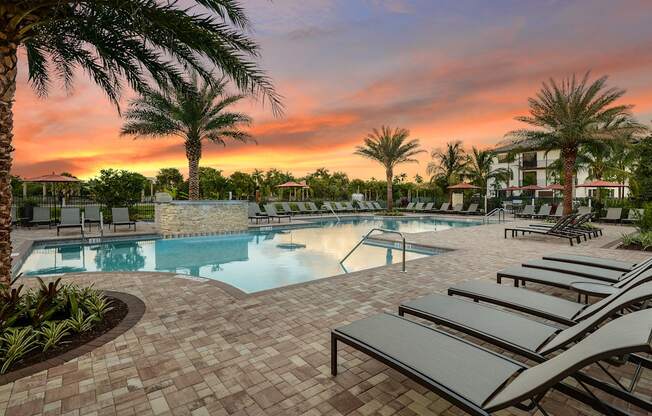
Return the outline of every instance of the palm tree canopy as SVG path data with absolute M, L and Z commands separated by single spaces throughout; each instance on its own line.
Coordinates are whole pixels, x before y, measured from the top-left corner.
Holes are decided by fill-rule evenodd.
M 532 125 L 535 129 L 521 129 L 512 131 L 507 134 L 516 144 L 521 144 L 525 147 L 548 149 L 558 148 L 563 149 L 575 149 L 581 144 L 599 140 L 606 140 L 620 137 L 624 134 L 642 132 L 646 130 L 644 126 L 634 121 L 631 112 L 632 105 L 618 105 L 614 103 L 624 95 L 625 90 L 616 88 L 606 88 L 607 76 L 589 82 L 589 71 L 580 80 L 574 75 L 559 82 L 553 79 L 543 83 L 536 97 L 528 99 L 530 115 L 516 117 L 516 120 Z
M 386 126 L 382 126 L 380 130 L 375 129 L 365 137 L 363 146 L 357 146 L 355 154 L 380 162 L 384 166 L 386 170 L 392 170 L 397 164 L 418 162 L 413 157 L 425 151 L 419 148 L 419 139 L 408 140 L 409 134 L 408 130 L 400 128 L 392 129 Z
M 260 52 L 259 47 L 246 33 L 250 25 L 242 7 L 237 0 L 196 0 L 185 6 L 176 1 L 164 2 L 153 0 L 77 0 L 73 1 L 21 0 L 3 6 L 7 25 L 2 30 L 8 41 L 25 49 L 29 71 L 29 79 L 36 92 L 45 96 L 54 76 L 60 78 L 66 87 L 70 87 L 76 68 L 82 69 L 103 89 L 111 101 L 117 105 L 125 80 L 132 89 L 141 92 L 148 88 L 150 79 L 160 86 L 170 82 L 182 83 L 184 74 L 190 68 L 207 80 L 212 76 L 210 66 L 215 66 L 243 92 L 261 96 L 270 102 L 275 113 L 282 111 L 281 99 L 269 79 L 255 64 Z
M 474 146 L 471 153 L 467 157 L 467 161 L 465 165 L 465 171 L 464 176 L 468 177 L 474 184 L 479 186 L 484 190 L 481 192 L 486 192 L 487 184 L 488 180 L 493 178 L 500 182 L 505 182 L 511 178 L 511 171 L 505 168 L 493 169 L 494 159 L 496 157 L 496 153 L 491 150 L 480 150 Z
M 460 180 L 464 173 L 464 170 L 468 160 L 467 156 L 463 148 L 463 144 L 460 140 L 448 142 L 445 149 L 436 149 L 431 152 L 432 161 L 428 164 L 427 173 L 434 178 L 439 177 L 445 179 L 446 183 L 449 185 Z
M 189 83 L 165 88 L 159 91 L 151 90 L 143 93 L 139 98 L 132 100 L 125 116 L 126 121 L 121 130 L 121 135 L 134 135 L 138 138 L 147 137 L 153 138 L 169 136 L 177 136 L 187 140 L 205 140 L 224 145 L 226 138 L 242 142 L 253 141 L 252 137 L 247 132 L 240 130 L 240 126 L 249 126 L 252 119 L 245 114 L 225 111 L 226 108 L 242 99 L 244 95 L 230 95 L 226 93 L 226 80 L 211 83 L 203 82 L 193 75 Z

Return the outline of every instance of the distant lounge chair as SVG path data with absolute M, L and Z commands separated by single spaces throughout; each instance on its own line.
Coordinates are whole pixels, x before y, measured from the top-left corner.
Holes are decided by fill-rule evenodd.
M 372 209 L 368 207 L 365 201 L 356 201 L 358 207 L 358 211 L 367 212 L 371 211 Z
M 300 212 L 306 214 L 311 214 L 315 213 L 315 212 L 308 208 L 304 202 L 297 202 L 296 204 Z
M 545 204 L 540 207 L 539 212 L 532 215 L 533 218 L 544 218 L 544 219 L 550 216 L 551 209 L 551 205 Z
M 644 209 L 629 209 L 628 215 L 627 218 L 626 218 L 621 221 L 628 223 L 632 223 L 640 219 L 644 214 Z
M 57 225 L 57 235 L 59 235 L 60 229 L 67 228 L 79 228 L 83 239 L 84 235 L 84 230 L 82 222 L 81 223 L 80 209 L 75 207 L 61 208 L 61 214 L 60 221 Z
M 619 222 L 621 218 L 622 214 L 622 208 L 608 208 L 606 216 L 599 218 L 600 221 L 609 222 Z
M 284 212 L 283 213 L 292 215 L 296 215 L 301 213 L 300 211 L 294 210 L 291 206 L 289 202 L 281 202 L 281 205 Z
M 84 223 L 93 224 L 97 224 L 99 229 L 101 222 L 101 215 L 99 206 L 88 206 L 84 208 Z
M 447 212 L 450 208 L 450 203 L 446 202 L 444 202 L 438 210 L 434 210 L 434 212 L 440 213 Z
M 256 224 L 258 224 L 260 220 L 265 219 L 267 219 L 268 224 L 270 221 L 270 217 L 266 214 L 261 211 L 259 206 L 258 203 L 252 202 L 248 204 L 248 219 L 251 220 L 255 220 Z
M 458 204 L 454 205 L 450 212 L 453 213 L 457 214 L 461 214 L 463 211 L 463 204 Z
M 554 254 L 544 255 L 542 259 L 560 261 L 577 264 L 599 267 L 625 272 L 629 272 L 637 266 L 637 263 L 627 262 L 590 256 L 561 253 L 552 253 Z
M 468 215 L 475 215 L 479 214 L 478 207 L 479 209 L 479 204 L 475 203 L 471 204 L 470 204 L 468 208 L 465 210 L 460 212 L 461 214 Z
M 516 214 L 517 217 L 531 217 L 536 214 L 535 213 L 535 206 L 533 205 L 526 205 L 522 211 Z
M 52 222 L 51 216 L 51 212 L 50 208 L 44 207 L 33 207 L 32 220 L 30 220 L 30 224 L 35 225 L 47 224 L 49 228 L 51 228 Z
M 415 203 L 413 202 L 411 202 L 406 205 L 408 206 L 396 208 L 399 210 L 404 211 L 409 211 L 413 209 L 414 209 Z
M 385 209 L 376 201 L 372 201 L 371 203 L 370 201 L 371 206 L 377 211 L 381 211 Z
M 337 202 L 333 202 L 332 205 L 336 212 L 338 212 L 342 213 L 347 211 L 346 209 L 341 203 Z
M 348 211 L 353 212 L 357 211 L 357 208 L 354 206 L 353 206 L 352 202 L 347 201 L 342 203 L 343 205 Z
M 420 202 L 415 204 L 412 210 L 414 212 L 418 212 L 423 211 L 424 205 L 425 204 Z
M 304 205 L 313 213 L 317 213 L 316 214 L 324 212 L 324 210 L 323 209 L 319 209 L 314 202 L 308 202 Z
M 577 214 L 581 215 L 588 214 L 592 212 L 591 207 L 585 206 L 580 206 L 579 208 L 578 206 Z
M 120 207 L 116 208 L 112 208 L 112 222 L 114 229 L 115 233 L 117 225 L 127 225 L 130 230 L 132 225 L 136 232 L 136 222 L 130 220 L 128 208 L 124 207 Z
M 561 218 L 563 215 L 563 207 L 562 205 L 558 205 L 553 213 L 551 213 L 549 217 L 554 218 Z
M 472 415 L 485 416 L 502 409 L 517 407 L 524 410 L 542 409 L 539 399 L 553 388 L 602 411 L 612 406 L 591 393 L 587 393 L 563 383 L 568 376 L 581 380 L 587 378 L 581 370 L 604 359 L 629 353 L 652 353 L 650 338 L 652 330 L 652 309 L 631 313 L 607 323 L 585 338 L 554 357 L 528 369 L 527 365 L 446 332 L 392 314 L 378 314 L 332 330 L 331 335 L 331 374 L 337 376 L 337 358 L 338 342 L 342 342 L 380 361 Z M 527 408 L 523 402 L 532 402 Z
M 430 212 L 432 211 L 434 206 L 434 202 L 429 202 L 431 203 L 426 203 L 422 209 L 421 208 L 420 212 Z
M 280 214 L 276 211 L 275 204 L 271 203 L 269 203 L 264 205 L 266 216 L 267 214 L 270 218 L 274 218 L 278 219 L 279 224 L 280 223 L 282 218 L 288 218 L 289 221 L 291 221 L 291 215 L 287 214 Z
M 522 235 L 529 234 L 536 234 L 568 239 L 571 246 L 573 246 L 573 241 L 577 240 L 578 245 L 581 241 L 580 236 L 575 233 L 571 233 L 564 231 L 564 228 L 577 217 L 577 213 L 569 216 L 563 217 L 555 224 L 549 228 L 528 226 L 522 227 L 507 227 L 504 231 L 504 238 L 507 238 L 508 231 L 511 232 L 512 238 L 516 238 L 520 232 Z

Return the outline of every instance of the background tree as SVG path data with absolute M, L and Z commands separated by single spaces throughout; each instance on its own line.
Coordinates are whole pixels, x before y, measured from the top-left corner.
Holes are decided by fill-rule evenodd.
M 474 146 L 471 153 L 467 155 L 467 161 L 465 165 L 465 171 L 464 176 L 468 177 L 472 183 L 481 188 L 481 194 L 484 198 L 484 207 L 486 213 L 487 211 L 487 193 L 489 180 L 493 179 L 498 182 L 505 182 L 511 175 L 511 171 L 505 168 L 493 169 L 493 164 L 496 153 L 490 150 L 480 150 Z
M 131 101 L 129 108 L 124 117 L 126 121 L 121 130 L 121 135 L 132 135 L 136 138 L 158 138 L 170 136 L 177 136 L 183 138 L 189 169 L 189 200 L 197 200 L 200 196 L 198 169 L 202 151 L 202 142 L 206 141 L 226 145 L 226 139 L 247 143 L 253 140 L 248 133 L 240 129 L 243 126 L 250 126 L 251 118 L 244 114 L 225 110 L 242 99 L 243 95 L 229 95 L 226 91 L 226 81 L 222 80 L 213 84 L 201 81 L 193 74 L 190 84 L 179 84 L 156 91 L 152 90 L 141 93 L 140 97 Z
M 635 151 L 638 156 L 638 159 L 635 164 L 633 177 L 635 180 L 630 184 L 636 192 L 638 198 L 643 201 L 652 201 L 652 136 L 640 141 L 640 143 L 635 146 Z
M 282 110 L 280 99 L 268 77 L 261 71 L 255 61 L 259 56 L 259 47 L 249 36 L 250 24 L 242 6 L 235 0 L 202 0 L 181 2 L 162 2 L 146 0 L 97 1 L 85 0 L 69 1 L 24 0 L 3 2 L 0 8 L 0 281 L 8 282 L 11 274 L 11 230 L 10 211 L 12 203 L 10 181 L 13 145 L 13 104 L 15 97 L 19 56 L 26 59 L 30 83 L 39 95 L 45 96 L 50 85 L 58 78 L 67 89 L 72 86 L 75 73 L 83 71 L 105 92 L 109 100 L 117 105 L 124 84 L 139 92 L 147 90 L 152 84 L 183 83 L 182 74 L 190 67 L 206 79 L 211 79 L 215 67 L 232 81 L 243 93 L 259 95 L 270 102 L 276 114 Z M 19 48 L 25 52 L 19 55 Z
M 516 120 L 529 124 L 535 129 L 522 129 L 513 131 L 507 134 L 518 144 L 524 144 L 548 150 L 560 149 L 564 175 L 564 214 L 572 213 L 573 179 L 579 147 L 583 144 L 596 141 L 616 139 L 624 134 L 645 131 L 644 127 L 633 120 L 631 113 L 631 105 L 618 105 L 614 103 L 625 94 L 625 90 L 606 87 L 607 77 L 602 77 L 590 83 L 588 71 L 579 81 L 574 75 L 559 82 L 553 79 L 543 83 L 535 98 L 528 99 L 530 115 L 517 117 Z
M 462 179 L 465 171 L 465 167 L 468 160 L 461 141 L 452 141 L 447 143 L 445 149 L 434 149 L 431 153 L 431 160 L 427 167 L 427 172 L 431 177 L 431 181 L 436 183 L 443 188 L 444 191 L 448 193 L 449 203 L 453 195 L 446 187 L 459 183 Z
M 183 184 L 184 180 L 183 176 L 180 171 L 176 168 L 161 168 L 158 172 L 156 176 L 156 189 L 160 191 L 170 190 L 173 189 L 177 189 Z
M 228 188 L 233 194 L 236 199 L 240 199 L 247 200 L 254 194 L 256 187 L 255 182 L 250 174 L 242 172 L 236 171 L 229 176 L 228 183 Z
M 102 169 L 98 176 L 89 180 L 89 189 L 95 201 L 110 207 L 117 207 L 126 205 L 130 205 L 140 200 L 141 194 L 148 182 L 148 179 L 140 173 L 132 172 L 126 170 Z
M 393 205 L 393 196 L 392 192 L 393 178 L 393 171 L 396 165 L 407 163 L 414 163 L 418 161 L 412 157 L 425 151 L 419 148 L 419 139 L 408 140 L 409 135 L 409 131 L 405 129 L 399 128 L 392 130 L 390 127 L 382 126 L 380 131 L 375 128 L 364 140 L 364 145 L 356 148 L 355 154 L 374 160 L 382 164 L 385 169 L 387 184 L 387 209 L 392 211 Z
M 228 180 L 225 176 L 222 175 L 222 171 L 211 167 L 200 167 L 198 173 L 201 191 L 201 196 L 205 199 L 220 199 L 220 197 L 224 198 L 227 192 Z

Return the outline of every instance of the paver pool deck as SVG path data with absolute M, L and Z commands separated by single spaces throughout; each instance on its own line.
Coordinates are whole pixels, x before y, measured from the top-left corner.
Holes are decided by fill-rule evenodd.
M 216 284 L 188 279 L 165 273 L 95 273 L 66 275 L 64 280 L 132 294 L 143 300 L 147 308 L 143 317 L 134 327 L 107 344 L 64 364 L 19 380 L 0 386 L 0 414 L 15 415 L 247 415 L 456 415 L 465 413 L 436 395 L 376 361 L 345 346 L 339 352 L 340 374 L 334 378 L 330 375 L 330 329 L 382 311 L 396 312 L 399 302 L 435 292 L 444 293 L 449 286 L 470 279 L 495 281 L 496 270 L 556 251 L 638 261 L 648 256 L 639 252 L 604 247 L 626 233 L 634 231 L 631 227 L 604 225 L 604 236 L 571 248 L 566 241 L 541 237 L 503 238 L 504 223 L 409 235 L 409 242 L 454 249 L 445 253 L 408 262 L 406 273 L 400 273 L 400 265 L 386 266 L 242 297 L 234 297 Z M 577 415 L 598 413 L 554 391 L 547 395 L 543 405 L 551 415 Z M 649 398 L 652 394 L 652 377 L 647 370 L 639 383 L 638 393 Z M 28 231 L 18 231 L 16 241 L 29 239 Z M 618 374 L 625 382 L 631 374 L 628 369 Z M 547 290 L 571 298 L 572 294 L 562 290 Z M 526 414 L 514 409 L 499 414 Z

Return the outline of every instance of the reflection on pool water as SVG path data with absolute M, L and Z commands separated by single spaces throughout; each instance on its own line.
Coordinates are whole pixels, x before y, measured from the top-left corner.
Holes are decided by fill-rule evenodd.
M 260 230 L 241 234 L 171 239 L 132 240 L 80 245 L 47 245 L 34 248 L 19 270 L 26 275 L 42 275 L 91 271 L 163 271 L 189 275 L 222 281 L 248 293 L 379 266 L 401 262 L 401 253 L 399 249 L 362 244 L 342 265 L 340 261 L 355 244 L 372 228 L 377 227 L 406 232 L 437 231 L 455 227 L 476 226 L 478 222 L 452 221 L 428 218 L 373 219 L 367 218 L 336 221 L 325 221 L 303 228 Z M 406 260 L 437 254 L 438 250 L 413 249 L 407 251 Z

